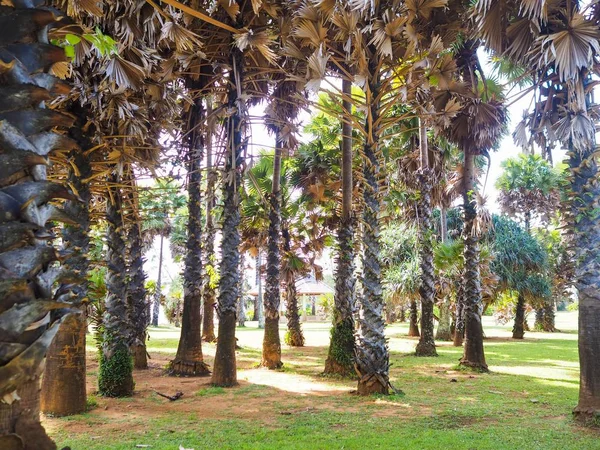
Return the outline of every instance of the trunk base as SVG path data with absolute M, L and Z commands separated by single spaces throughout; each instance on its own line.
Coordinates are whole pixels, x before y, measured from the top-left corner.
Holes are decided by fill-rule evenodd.
M 355 337 L 354 336 L 354 320 L 351 318 L 334 324 L 330 331 L 331 336 L 329 349 L 324 372 L 326 374 L 333 374 L 347 377 L 356 378 L 356 373 L 354 367 Z
M 231 387 L 237 385 L 236 356 L 235 352 L 236 340 L 235 336 L 236 322 L 236 316 L 235 312 L 229 310 L 222 313 L 219 320 L 218 339 L 211 382 L 214 386 L 223 387 Z
M 421 341 L 417 344 L 416 348 L 415 355 L 419 357 L 431 357 L 438 356 L 436 349 L 436 347 L 434 343 L 429 343 Z
M 578 406 L 574 409 L 573 414 L 575 419 L 580 422 L 587 426 L 600 427 L 600 404 L 596 407 L 582 407 Z
M 439 341 L 451 341 L 453 340 L 451 331 L 452 330 L 448 329 L 443 330 L 439 329 L 438 330 L 436 334 L 435 339 Z
M 147 359 L 148 357 L 146 348 L 145 344 L 132 345 L 132 351 L 134 363 L 134 369 L 140 370 L 144 370 L 148 369 L 148 363 Z
M 456 347 L 460 347 L 463 345 L 464 337 L 461 333 L 455 332 L 453 339 L 453 346 Z
M 488 367 L 486 363 L 468 361 L 463 358 L 463 359 L 460 360 L 459 365 L 462 367 L 468 368 L 478 372 L 484 373 L 488 373 L 490 372 Z
M 292 347 L 304 347 L 304 338 L 301 330 L 289 329 L 286 333 L 284 341 L 288 345 Z
M 386 380 L 383 376 L 375 374 L 367 375 L 360 378 L 358 382 L 357 390 L 357 394 L 361 396 L 365 396 L 375 394 L 389 395 L 389 380 Z
M 420 337 L 420 333 L 418 328 L 417 326 L 413 326 L 412 322 L 409 327 L 409 330 L 407 336 L 410 337 Z
M 281 359 L 281 348 L 279 334 L 279 317 L 275 318 L 265 318 L 265 332 L 264 336 L 261 366 L 265 367 L 271 370 L 278 369 L 283 366 Z
M 196 377 L 200 377 L 209 376 L 211 373 L 209 367 L 205 362 L 201 361 L 194 361 L 188 360 L 176 359 L 172 361 L 171 360 L 168 371 L 168 375 L 173 376 Z
M 98 390 L 101 395 L 107 397 L 129 397 L 133 395 L 135 385 L 132 374 L 133 368 L 133 361 L 128 349 L 125 346 L 117 348 L 109 360 L 101 350 L 100 354 L 99 363 Z
M 517 328 L 513 329 L 512 338 L 515 339 L 521 340 L 524 339 L 524 330 L 522 329 L 515 329 Z

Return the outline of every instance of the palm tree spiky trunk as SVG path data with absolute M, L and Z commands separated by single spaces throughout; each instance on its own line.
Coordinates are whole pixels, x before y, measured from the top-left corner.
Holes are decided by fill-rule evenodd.
M 239 230 L 240 221 L 239 198 L 239 191 L 242 179 L 241 175 L 242 155 L 242 140 L 245 126 L 242 114 L 243 100 L 238 96 L 238 92 L 243 92 L 243 53 L 234 45 L 231 51 L 231 66 L 228 96 L 228 108 L 234 112 L 226 120 L 227 155 L 223 185 L 223 215 L 218 310 L 219 322 L 216 353 L 214 363 L 212 383 L 217 386 L 229 387 L 237 384 L 236 360 L 235 351 L 236 306 L 239 293 L 239 282 L 241 275 L 239 271 L 240 247 L 241 240 Z
M 410 337 L 420 337 L 420 333 L 418 323 L 418 308 L 416 300 L 410 300 L 409 322 L 409 326 L 408 335 Z
M 203 312 L 202 339 L 206 342 L 215 342 L 216 338 L 214 328 L 214 316 L 216 301 L 215 287 L 211 284 L 210 275 L 206 272 L 209 265 L 215 270 L 215 249 L 214 242 L 216 235 L 216 231 L 214 223 L 213 211 L 215 204 L 215 191 L 217 174 L 213 167 L 212 154 L 212 146 L 210 134 L 207 133 L 206 143 L 207 177 L 206 202 L 206 221 L 204 251 L 205 262 L 203 266 L 204 273 L 203 300 Z
M 525 330 L 524 324 L 525 320 L 525 299 L 523 293 L 519 292 L 518 297 L 517 303 L 515 307 L 515 315 L 514 324 L 512 332 L 512 339 L 523 339 Z
M 288 266 L 284 273 L 286 308 L 287 327 L 288 329 L 285 338 L 286 344 L 295 347 L 300 347 L 304 346 L 304 337 L 301 325 L 300 318 L 297 292 L 296 287 L 296 279 L 294 270 Z M 282 228 L 282 235 L 284 243 L 284 252 L 291 252 L 291 237 L 287 225 Z
M 202 319 L 201 315 L 202 297 L 202 261 L 201 252 L 202 236 L 201 169 L 203 157 L 204 141 L 201 130 L 204 116 L 202 98 L 198 98 L 191 109 L 188 121 L 188 129 L 193 131 L 190 135 L 187 152 L 188 178 L 188 216 L 185 265 L 183 277 L 184 293 L 181 334 L 175 359 L 170 362 L 169 369 L 170 375 L 197 376 L 208 376 L 211 372 L 204 361 L 201 342 L 201 329 Z
M 86 340 L 87 320 L 83 313 L 68 317 L 64 322 L 48 351 L 40 399 L 42 412 L 56 416 L 64 416 L 82 413 L 86 411 Z M 65 249 L 69 251 L 68 256 L 63 263 L 66 270 L 78 275 L 82 280 L 71 290 L 76 296 L 75 300 L 78 304 L 87 297 L 87 284 L 86 277 L 89 265 L 87 254 L 89 247 L 89 201 L 91 196 L 89 184 L 82 181 L 91 175 L 91 167 L 88 159 L 82 152 L 74 151 L 70 155 L 79 173 L 71 168 L 68 175 L 69 181 L 75 188 L 83 202 L 70 201 L 65 204 L 65 212 L 72 217 L 78 217 L 79 225 L 65 225 L 63 232 L 63 241 Z M 81 135 L 74 138 L 82 144 L 81 148 L 90 148 L 89 142 L 83 142 Z
M 431 181 L 432 175 L 429 165 L 427 138 L 427 131 L 423 121 L 419 119 L 420 143 L 420 155 L 421 163 L 418 175 L 420 188 L 419 210 L 420 214 L 419 220 L 421 241 L 420 254 L 421 282 L 420 290 L 421 306 L 421 332 L 420 339 L 416 347 L 416 356 L 437 356 L 434 338 L 434 323 L 433 310 L 435 299 L 435 275 L 433 263 L 433 249 L 431 197 L 432 186 Z
M 272 191 L 269 197 L 269 224 L 267 240 L 268 251 L 267 256 L 266 283 L 264 297 L 265 327 L 261 365 L 270 369 L 277 369 L 282 367 L 281 356 L 281 346 L 279 332 L 280 281 L 280 266 L 281 260 L 280 251 L 281 229 L 281 195 L 280 191 L 282 142 L 279 137 L 279 130 L 276 130 L 276 145 L 273 166 L 273 172 Z
M 342 180 L 342 214 L 338 226 L 338 249 L 336 257 L 334 308 L 333 324 L 331 330 L 330 343 L 324 373 L 346 376 L 355 375 L 353 360 L 355 350 L 354 327 L 354 311 L 355 307 L 354 296 L 355 281 L 354 270 L 354 249 L 353 245 L 354 233 L 354 223 L 352 215 L 352 192 L 353 188 L 352 169 L 352 123 L 348 118 L 342 122 L 342 160 L 341 164 Z M 345 97 L 343 101 L 343 109 L 345 114 L 351 114 L 352 106 L 350 99 L 352 84 L 350 80 L 344 79 L 342 83 L 342 90 Z
M 164 235 L 162 232 L 160 235 L 159 255 L 158 274 L 156 284 L 156 289 L 154 295 L 152 311 L 152 325 L 156 327 L 158 324 L 160 308 L 160 302 L 162 295 L 161 289 L 162 287 L 162 273 L 163 259 L 164 239 Z
M 129 247 L 128 276 L 128 280 L 127 293 L 131 307 L 132 315 L 132 321 L 134 329 L 134 340 L 131 346 L 135 369 L 143 370 L 148 368 L 146 344 L 147 334 L 147 327 L 149 323 L 149 306 L 147 300 L 147 292 L 145 286 L 145 281 L 146 277 L 144 270 L 143 246 L 139 220 L 134 220 L 130 227 L 128 234 Z
M 480 307 L 482 303 L 479 267 L 479 241 L 474 228 L 476 216 L 475 191 L 475 155 L 468 150 L 464 152 L 464 172 L 463 193 L 464 215 L 464 276 L 463 309 L 465 333 L 464 344 L 464 354 L 459 364 L 481 371 L 488 371 L 483 348 L 483 333 Z
M 123 235 L 122 195 L 119 188 L 111 187 L 106 209 L 107 231 L 107 277 L 106 281 L 107 291 L 103 321 L 104 328 L 102 336 L 102 343 L 99 361 L 98 388 L 101 395 L 112 397 L 126 397 L 133 395 L 134 383 L 132 374 L 133 368 L 133 363 L 130 351 L 133 335 L 132 326 L 130 322 L 130 312 L 128 307 L 125 277 L 126 267 L 123 250 L 125 246 Z M 120 182 L 119 177 L 114 175 L 109 182 L 117 187 Z
M 365 126 L 367 138 L 363 150 L 363 173 L 365 185 L 363 189 L 363 222 L 362 281 L 362 294 L 360 298 L 360 314 L 355 359 L 355 367 L 359 377 L 357 392 L 361 395 L 367 395 L 376 393 L 389 394 L 389 354 L 384 332 L 385 328 L 383 313 L 384 304 L 381 277 L 379 222 L 380 203 L 379 172 L 380 168 L 379 131 L 375 125 L 378 121 L 379 113 L 379 102 L 380 82 L 375 61 L 369 61 L 369 72 L 373 75 L 367 85 L 367 98 L 371 99 L 367 105 L 368 111 Z

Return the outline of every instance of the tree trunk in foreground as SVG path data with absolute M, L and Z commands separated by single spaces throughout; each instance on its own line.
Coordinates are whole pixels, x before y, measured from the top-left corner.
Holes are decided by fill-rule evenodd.
M 410 303 L 409 321 L 409 325 L 408 336 L 411 337 L 419 337 L 420 333 L 418 323 L 418 309 L 416 300 L 411 300 Z
M 206 224 L 204 250 L 205 263 L 203 266 L 204 275 L 203 282 L 203 312 L 202 339 L 206 342 L 216 342 L 214 321 L 216 298 L 215 288 L 210 284 L 210 277 L 207 271 L 210 265 L 211 269 L 216 271 L 216 260 L 214 243 L 216 236 L 216 231 L 214 222 L 213 211 L 215 204 L 215 193 L 217 174 L 213 167 L 212 158 L 212 145 L 210 133 L 207 132 L 206 144 L 207 152 L 207 176 L 206 213 Z
M 380 154 L 378 129 L 373 125 L 378 123 L 379 103 L 373 99 L 369 104 L 365 126 L 367 139 L 364 145 L 363 167 L 364 183 L 363 198 L 364 202 L 363 217 L 364 224 L 362 246 L 363 287 L 360 300 L 360 315 L 355 360 L 355 367 L 359 378 L 357 390 L 359 395 L 367 395 L 376 393 L 389 394 L 389 354 L 385 334 L 385 324 L 383 314 L 384 304 L 381 277 L 380 248 L 380 228 L 379 217 L 381 197 L 379 186 Z M 380 90 L 379 79 L 376 75 L 367 84 L 367 98 L 378 99 Z M 369 64 L 371 73 L 376 74 L 378 69 L 373 61 Z
M 285 292 L 286 306 L 287 330 L 285 338 L 285 343 L 290 346 L 296 347 L 300 347 L 304 346 L 304 338 L 300 318 L 295 275 L 294 271 L 288 266 L 284 271 L 285 284 L 286 294 Z M 287 254 L 291 248 L 291 241 L 288 229 L 284 226 L 282 229 L 282 235 L 284 243 L 284 250 Z
M 355 288 L 353 238 L 354 240 L 354 226 L 352 214 L 353 167 L 352 160 L 352 123 L 349 118 L 352 112 L 352 104 L 349 98 L 343 98 L 343 106 L 345 118 L 342 123 L 342 160 L 341 164 L 342 192 L 342 215 L 338 224 L 338 248 L 336 256 L 335 285 L 333 320 L 330 336 L 330 343 L 324 373 L 345 376 L 355 376 L 354 364 L 355 342 L 354 334 Z M 350 97 L 352 84 L 349 80 L 343 79 L 342 84 L 342 90 L 345 97 Z
M 464 275 L 463 308 L 465 332 L 464 351 L 460 364 L 480 371 L 488 371 L 484 353 L 483 340 L 483 332 L 481 320 L 481 291 L 479 265 L 479 242 L 474 230 L 476 215 L 477 215 L 474 195 L 475 183 L 475 166 L 474 162 L 475 156 L 469 151 L 465 151 L 463 204 L 464 202 L 464 264 L 465 268 Z
M 47 354 L 45 370 L 40 397 L 42 412 L 56 416 L 64 416 L 86 412 L 86 340 L 87 320 L 83 313 L 65 318 Z M 73 151 L 70 156 L 79 171 L 78 175 L 73 169 L 69 170 L 69 180 L 78 192 L 83 202 L 75 201 L 66 202 L 65 210 L 70 216 L 78 219 L 80 225 L 66 225 L 63 229 L 63 241 L 65 250 L 69 253 L 63 264 L 66 270 L 78 275 L 80 279 L 72 289 L 75 299 L 75 303 L 79 303 L 87 297 L 87 275 L 89 263 L 87 257 L 89 246 L 89 207 L 90 193 L 89 184 L 81 181 L 91 175 L 89 160 L 79 151 Z M 80 136 L 78 127 L 72 131 L 74 139 L 82 144 L 82 148 L 89 148 L 89 143 Z
M 600 195 L 600 186 L 598 182 L 598 164 L 594 148 L 582 154 L 573 150 L 572 145 L 569 157 L 571 201 L 568 219 L 573 235 L 573 247 L 576 264 L 575 271 L 575 286 L 578 292 L 579 302 L 578 344 L 580 367 L 580 384 L 578 404 L 574 411 L 575 415 L 582 419 L 598 418 L 600 414 L 600 216 L 596 212 Z
M 47 436 L 39 420 L 39 377 L 43 370 L 43 361 L 47 350 L 58 330 L 60 319 L 69 311 L 67 303 L 57 304 L 53 302 L 53 283 L 60 275 L 47 267 L 59 259 L 52 242 L 52 235 L 46 225 L 47 220 L 62 221 L 56 208 L 52 218 L 37 214 L 39 208 L 51 208 L 50 202 L 55 198 L 76 199 L 65 187 L 46 181 L 47 156 L 56 149 L 67 150 L 77 148 L 69 139 L 51 131 L 55 127 L 68 128 L 74 123 L 70 116 L 63 115 L 57 110 L 43 109 L 43 103 L 50 103 L 57 95 L 69 92 L 69 86 L 45 72 L 56 63 L 67 60 L 63 49 L 50 45 L 47 34 L 48 26 L 54 25 L 58 17 L 54 13 L 34 7 L 44 2 L 14 2 L 24 8 L 13 8 L 13 2 L 8 2 L 2 8 L 0 19 L 0 39 L 2 43 L 2 66 L 1 83 L 6 92 L 10 92 L 17 101 L 4 98 L 1 111 L 4 117 L 0 124 L 0 186 L 3 190 L 0 199 L 0 329 L 4 329 L 0 346 L 0 449 L 22 448 L 40 450 L 56 449 L 56 445 Z M 21 307 L 20 321 L 14 321 L 14 306 L 18 303 Z M 38 139 L 28 139 L 36 134 Z M 31 195 L 26 194 L 26 184 Z M 46 316 L 53 309 L 54 314 Z
M 272 190 L 269 200 L 270 207 L 269 212 L 269 222 L 267 246 L 268 250 L 267 256 L 266 281 L 264 298 L 265 328 L 262 351 L 262 358 L 261 365 L 270 369 L 277 369 L 282 367 L 281 354 L 281 346 L 279 332 L 280 281 L 280 270 L 281 258 L 280 254 L 281 222 L 280 212 L 281 204 L 280 182 L 281 174 L 281 159 L 282 143 L 279 137 L 279 131 L 276 131 L 276 138 Z
M 244 104 L 242 99 L 238 99 L 238 87 L 242 92 L 243 82 L 243 56 L 240 50 L 234 45 L 231 51 L 231 65 L 232 69 L 230 73 L 228 99 L 228 107 L 233 113 L 226 119 L 225 124 L 227 148 L 225 172 L 223 179 L 223 213 L 220 273 L 218 305 L 219 322 L 216 353 L 214 363 L 212 383 L 217 386 L 229 387 L 237 384 L 236 361 L 235 349 L 236 343 L 235 333 L 236 325 L 236 304 L 239 294 L 239 279 L 240 241 L 239 226 L 240 222 L 239 199 L 239 189 L 241 184 L 242 150 L 242 142 L 244 123 L 240 109 Z
M 107 266 L 108 270 L 106 283 L 107 291 L 103 321 L 104 327 L 102 338 L 102 347 L 99 360 L 98 389 L 101 395 L 109 397 L 126 397 L 133 395 L 134 383 L 132 374 L 133 368 L 133 363 L 130 351 L 133 333 L 127 299 L 125 276 L 126 268 L 123 250 L 125 246 L 122 234 L 123 225 L 122 208 L 122 195 L 119 188 L 111 187 L 111 194 L 107 201 L 107 210 L 106 214 L 107 226 Z M 115 175 L 109 182 L 117 187 L 120 181 Z
M 525 317 L 525 299 L 522 293 L 518 293 L 518 300 L 515 309 L 515 319 L 512 334 L 512 339 L 524 339 L 524 335 L 525 329 L 524 325 Z
M 201 313 L 202 299 L 202 269 L 201 246 L 202 241 L 201 228 L 202 213 L 201 196 L 201 173 L 203 154 L 203 141 L 202 137 L 203 113 L 202 98 L 198 98 L 191 109 L 188 120 L 188 129 L 193 131 L 190 135 L 188 146 L 188 214 L 185 265 L 183 277 L 184 293 L 181 334 L 175 359 L 170 362 L 169 375 L 196 376 L 206 376 L 211 373 L 203 358 L 201 339 L 201 331 L 202 317 Z
M 422 120 L 419 120 L 421 165 L 418 175 L 420 190 L 419 209 L 420 213 L 419 234 L 421 239 L 420 253 L 421 285 L 419 290 L 421 302 L 421 335 L 415 351 L 416 356 L 437 356 L 434 338 L 434 319 L 433 314 L 435 299 L 435 272 L 433 264 L 433 230 L 431 220 L 432 213 L 431 204 L 431 193 L 432 189 L 431 180 L 432 174 L 429 168 L 428 155 L 427 135 L 426 128 Z

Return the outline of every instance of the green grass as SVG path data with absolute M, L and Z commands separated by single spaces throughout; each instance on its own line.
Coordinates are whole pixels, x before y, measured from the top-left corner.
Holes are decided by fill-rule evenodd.
M 573 421 L 570 412 L 577 402 L 578 383 L 577 343 L 572 315 L 559 317 L 566 323 L 558 325 L 566 332 L 552 334 L 528 333 L 522 342 L 509 340 L 509 327 L 495 326 L 489 317 L 484 319 L 487 338 L 485 346 L 490 375 L 455 370 L 462 350 L 445 344 L 438 347 L 438 358 L 417 358 L 411 354 L 417 341 L 405 337 L 406 325 L 397 325 L 387 328 L 391 353 L 391 382 L 405 394 L 363 398 L 347 393 L 356 383 L 352 381 L 320 377 L 326 352 L 327 328 L 320 324 L 304 324 L 309 346 L 301 349 L 284 349 L 285 370 L 274 373 L 250 368 L 240 372 L 241 385 L 233 390 L 206 386 L 182 401 L 184 408 L 176 410 L 162 409 L 151 396 L 142 400 L 157 411 L 152 417 L 105 416 L 101 407 L 80 416 L 52 420 L 55 438 L 60 448 L 68 445 L 75 449 L 133 449 L 136 444 L 151 445 L 150 449 L 205 448 L 232 449 L 362 449 L 367 448 L 497 450 L 531 449 L 550 450 L 600 450 L 600 430 L 581 427 Z M 237 357 L 249 366 L 260 359 L 260 330 L 245 329 L 237 333 L 242 347 Z M 67 426 L 75 422 L 98 427 L 72 433 Z M 160 337 L 153 333 L 151 343 L 161 349 Z M 315 389 L 305 392 L 298 388 L 302 382 Z

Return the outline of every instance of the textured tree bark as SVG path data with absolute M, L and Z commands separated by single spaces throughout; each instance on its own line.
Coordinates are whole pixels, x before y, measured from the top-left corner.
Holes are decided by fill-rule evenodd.
M 447 341 L 452 341 L 451 322 L 451 317 L 449 304 L 447 298 L 442 300 L 439 306 L 440 314 L 437 331 L 436 332 L 436 340 Z
M 106 283 L 108 292 L 105 303 L 105 313 L 103 319 L 104 328 L 102 336 L 102 348 L 99 360 L 100 365 L 98 380 L 98 389 L 101 395 L 112 397 L 124 397 L 133 395 L 134 383 L 132 374 L 133 363 L 130 351 L 130 345 L 133 339 L 133 329 L 130 319 L 130 312 L 128 306 L 125 278 L 126 268 L 123 250 L 125 246 L 122 234 L 123 227 L 122 206 L 122 197 L 119 188 L 110 187 L 111 194 L 107 201 L 107 210 L 106 214 L 107 226 L 107 266 L 108 270 Z M 118 176 L 113 176 L 109 182 L 115 187 L 120 183 Z
M 415 351 L 416 356 L 437 356 L 434 338 L 434 321 L 433 312 L 435 300 L 435 273 L 433 263 L 433 229 L 431 221 L 432 212 L 431 205 L 431 171 L 429 167 L 427 137 L 427 131 L 423 122 L 419 119 L 421 166 L 417 175 L 420 187 L 419 214 L 420 256 L 421 280 L 420 292 L 421 304 L 421 335 Z
M 408 336 L 411 337 L 419 337 L 420 333 L 418 323 L 418 312 L 417 303 L 415 300 L 411 300 L 410 303 L 409 321 L 409 325 Z
M 363 244 L 362 261 L 363 273 L 358 334 L 355 357 L 355 367 L 359 378 L 357 391 L 360 396 L 374 393 L 389 394 L 389 355 L 385 335 L 385 324 L 383 314 L 384 302 L 382 292 L 380 253 L 380 231 L 379 216 L 381 196 L 379 185 L 380 154 L 378 128 L 374 125 L 378 123 L 379 107 L 378 99 L 380 90 L 380 82 L 374 59 L 369 64 L 370 73 L 374 74 L 368 83 L 367 94 L 371 100 L 365 124 L 367 138 L 364 145 L 363 164 L 364 187 L 363 192 Z
M 42 413 L 63 416 L 81 413 L 86 410 L 86 339 L 87 321 L 84 314 L 68 317 L 62 324 L 53 342 L 48 350 L 40 397 Z M 89 265 L 87 255 L 89 244 L 88 230 L 89 226 L 89 205 L 90 193 L 89 184 L 82 182 L 92 174 L 89 161 L 81 151 L 73 151 L 70 155 L 80 174 L 71 169 L 68 175 L 69 182 L 74 186 L 83 202 L 70 201 L 65 204 L 65 211 L 72 217 L 78 217 L 79 226 L 66 225 L 63 229 L 63 244 L 68 256 L 63 262 L 65 269 L 78 275 L 80 279 L 72 291 L 75 296 L 75 302 L 79 303 L 87 297 L 87 282 L 86 277 Z M 69 133 L 72 138 L 79 143 L 81 148 L 89 148 L 90 144 L 80 133 L 79 127 Z
M 215 250 L 214 243 L 216 235 L 216 231 L 214 223 L 213 211 L 215 204 L 215 193 L 217 174 L 213 167 L 212 156 L 212 145 L 210 133 L 207 133 L 206 147 L 207 159 L 207 179 L 206 212 L 206 224 L 204 250 L 205 263 L 203 266 L 204 271 L 203 288 L 203 315 L 202 338 L 205 342 L 215 342 L 216 338 L 214 330 L 214 315 L 216 303 L 216 295 L 214 287 L 210 284 L 208 275 L 206 269 L 209 265 L 215 268 L 216 264 Z
M 551 302 L 545 305 L 543 309 L 544 310 L 543 319 L 543 331 L 548 332 L 556 332 L 555 321 L 555 317 L 554 304 Z
M 245 259 L 245 255 L 242 253 L 240 256 L 240 268 L 239 268 L 241 276 L 240 277 L 239 296 L 237 304 L 237 318 L 239 327 L 245 327 L 246 315 L 245 299 L 244 295 L 245 291 L 244 285 L 244 281 Z
M 160 237 L 159 258 L 158 273 L 156 285 L 156 289 L 154 297 L 152 313 L 152 325 L 156 327 L 158 323 L 160 308 L 160 301 L 162 294 L 161 290 L 162 284 L 162 273 L 163 257 L 164 237 L 161 233 Z
M 515 319 L 512 334 L 512 339 L 523 339 L 524 335 L 525 307 L 525 300 L 523 294 L 519 292 L 518 296 L 518 300 L 515 309 Z
M 145 285 L 146 276 L 143 267 L 144 262 L 140 226 L 137 220 L 131 224 L 128 234 L 129 247 L 128 278 L 127 294 L 132 314 L 131 320 L 134 328 L 134 340 L 131 346 L 135 369 L 144 370 L 148 368 L 147 353 L 146 347 L 147 329 L 149 322 L 149 307 Z
M 294 272 L 288 267 L 285 271 L 285 290 L 287 327 L 288 329 L 285 338 L 285 343 L 290 346 L 296 347 L 300 347 L 304 346 L 304 338 L 301 326 L 295 277 Z M 284 243 L 284 251 L 289 252 L 291 248 L 291 241 L 288 229 L 285 225 L 282 229 L 282 235 Z
M 479 266 L 479 247 L 478 238 L 475 233 L 474 226 L 477 212 L 475 204 L 474 191 L 475 185 L 474 162 L 475 156 L 467 150 L 465 154 L 463 192 L 464 214 L 464 228 L 463 232 L 464 246 L 464 263 L 465 269 L 464 276 L 463 309 L 465 330 L 464 351 L 460 364 L 481 371 L 488 371 L 484 353 L 483 340 L 483 333 L 480 308 L 482 303 Z
M 535 315 L 534 330 L 537 331 L 544 331 L 544 307 L 540 307 L 535 309 Z
M 342 91 L 344 95 L 342 102 L 345 118 L 342 122 L 342 215 L 339 220 L 337 233 L 338 245 L 335 263 L 335 286 L 333 320 L 329 345 L 324 373 L 352 377 L 357 376 L 354 367 L 354 354 L 355 350 L 354 333 L 354 316 L 355 308 L 354 289 L 356 282 L 354 274 L 354 222 L 352 214 L 352 192 L 354 185 L 352 178 L 352 123 L 348 117 L 352 112 L 352 103 L 349 98 L 352 93 L 352 81 L 344 79 L 342 83 Z
M 281 225 L 280 211 L 281 203 L 280 192 L 281 158 L 282 144 L 278 130 L 276 136 L 272 190 L 269 200 L 270 205 L 269 216 L 269 223 L 267 247 L 268 247 L 265 292 L 264 296 L 265 330 L 263 342 L 261 365 L 270 369 L 277 369 L 282 367 L 281 354 L 281 346 L 279 332 L 280 281 L 280 266 L 281 262 L 280 251 Z
M 175 359 L 170 362 L 169 375 L 198 376 L 206 376 L 210 374 L 210 370 L 204 361 L 201 342 L 202 307 L 202 259 L 201 255 L 202 235 L 201 175 L 204 144 L 202 125 L 205 117 L 201 98 L 197 98 L 189 114 L 188 128 L 195 131 L 190 134 L 187 157 L 188 175 L 188 215 L 185 266 L 183 275 L 184 295 L 181 334 Z
M 575 265 L 575 284 L 579 299 L 578 345 L 580 366 L 580 383 L 578 404 L 574 411 L 576 417 L 586 420 L 600 417 L 600 216 L 596 213 L 600 197 L 600 186 L 598 182 L 598 163 L 593 148 L 584 154 L 575 151 L 571 145 L 569 156 L 570 182 L 570 212 L 567 216 L 572 233 Z
M 259 248 L 256 258 L 255 262 L 256 268 L 256 283 L 258 292 L 255 302 L 255 314 L 254 318 L 258 323 L 258 328 L 261 329 L 265 326 L 264 322 L 263 301 L 263 288 L 261 272 L 262 258 L 262 254 Z
M 218 305 L 219 322 L 217 344 L 212 380 L 213 385 L 228 387 L 237 384 L 235 347 L 236 343 L 235 333 L 236 325 L 236 302 L 238 298 L 239 282 L 240 237 L 238 228 L 240 223 L 239 198 L 239 188 L 241 183 L 242 153 L 242 139 L 245 126 L 240 109 L 243 104 L 243 100 L 238 98 L 238 89 L 243 92 L 243 55 L 237 47 L 233 46 L 231 53 L 231 66 L 228 97 L 228 107 L 233 113 L 226 119 L 225 124 L 227 143 L 227 152 L 223 190 L 224 195 L 222 233 L 220 275 Z

